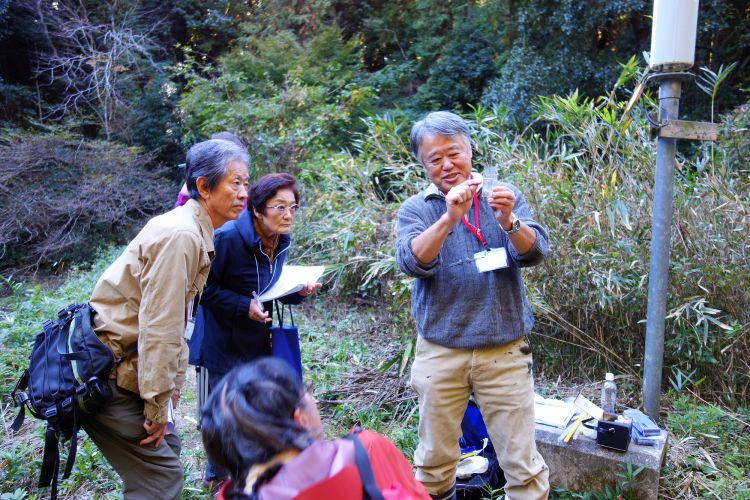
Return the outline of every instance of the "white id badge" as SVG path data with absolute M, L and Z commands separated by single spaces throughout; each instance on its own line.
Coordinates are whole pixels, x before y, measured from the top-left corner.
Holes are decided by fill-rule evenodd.
M 195 321 L 194 318 L 191 318 L 187 321 L 184 333 L 184 339 L 189 342 L 191 338 L 194 330 L 195 325 Z
M 488 250 L 475 253 L 474 258 L 477 268 L 479 272 L 487 272 L 508 267 L 507 253 L 505 248 L 493 248 Z

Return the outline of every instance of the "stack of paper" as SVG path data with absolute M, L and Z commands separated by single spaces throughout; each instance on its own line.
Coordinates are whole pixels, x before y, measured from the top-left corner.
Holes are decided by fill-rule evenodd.
M 325 266 L 302 266 L 284 265 L 280 276 L 277 282 L 272 287 L 257 298 L 258 302 L 267 302 L 302 290 L 306 283 L 314 283 L 318 281 L 325 270 Z
M 535 421 L 542 424 L 549 425 L 554 427 L 563 428 L 569 423 L 571 419 L 576 413 L 576 409 L 574 405 L 558 400 L 545 398 L 539 395 L 535 394 Z

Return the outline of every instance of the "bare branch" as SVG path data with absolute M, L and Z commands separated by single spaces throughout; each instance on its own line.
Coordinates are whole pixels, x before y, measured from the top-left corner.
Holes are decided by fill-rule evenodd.
M 108 139 L 114 130 L 117 117 L 128 105 L 123 97 L 126 88 L 147 72 L 159 70 L 153 55 L 158 48 L 153 38 L 162 21 L 149 21 L 154 11 L 139 11 L 134 7 L 120 8 L 115 0 L 108 0 L 97 3 L 94 12 L 82 0 L 36 0 L 35 13 L 42 24 L 50 48 L 38 57 L 37 76 L 46 78 L 49 84 L 64 84 L 64 93 L 60 101 L 51 107 L 46 117 L 59 116 L 87 109 L 98 117 Z
M 61 134 L 34 135 L 26 134 L 0 143 L 0 185 L 7 189 L 0 190 L 0 253 L 3 257 L 0 268 L 12 266 L 17 270 L 34 269 L 44 262 L 90 255 L 102 242 L 126 238 L 129 227 L 145 216 L 165 208 L 171 198 L 171 187 L 161 176 L 162 171 L 143 168 L 153 163 L 153 157 L 114 143 L 83 141 Z

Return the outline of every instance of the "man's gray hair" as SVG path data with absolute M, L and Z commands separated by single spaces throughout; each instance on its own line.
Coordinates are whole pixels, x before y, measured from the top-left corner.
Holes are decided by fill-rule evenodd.
M 421 162 L 420 152 L 421 144 L 425 136 L 431 136 L 438 135 L 452 137 L 459 135 L 465 142 L 468 148 L 471 148 L 471 131 L 463 118 L 451 112 L 445 111 L 430 112 L 424 118 L 413 125 L 410 136 L 410 146 L 411 152 L 415 159 Z
M 186 160 L 185 179 L 190 198 L 195 199 L 201 198 L 197 186 L 198 177 L 205 177 L 208 191 L 213 191 L 227 172 L 229 164 L 235 161 L 239 161 L 247 165 L 250 157 L 245 149 L 230 141 L 218 139 L 211 139 L 194 145 L 187 151 Z

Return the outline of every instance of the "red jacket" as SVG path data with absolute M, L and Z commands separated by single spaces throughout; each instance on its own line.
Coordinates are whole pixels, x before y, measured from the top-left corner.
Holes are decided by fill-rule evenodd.
M 268 482 L 260 487 L 258 495 L 261 500 L 291 500 L 297 498 L 308 500 L 334 498 L 338 500 L 360 500 L 362 496 L 362 488 L 354 459 L 354 445 L 352 441 L 344 439 L 333 441 L 317 441 L 281 468 L 277 474 Z M 414 479 L 411 466 L 401 452 L 386 437 L 374 432 L 365 430 L 356 434 L 368 454 L 376 485 L 386 500 L 430 500 L 429 496 L 420 483 Z M 224 494 L 231 489 L 231 483 L 227 482 L 216 497 L 220 500 L 225 500 Z

